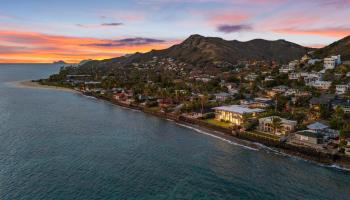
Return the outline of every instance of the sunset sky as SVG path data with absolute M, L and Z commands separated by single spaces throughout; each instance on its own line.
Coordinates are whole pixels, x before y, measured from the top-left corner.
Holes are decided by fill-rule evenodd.
M 64 0 L 0 0 L 0 62 L 19 62 L 23 63 L 32 62 L 51 62 L 57 60 L 63 60 L 69 62 L 77 62 L 83 59 L 101 59 L 115 57 L 136 52 L 144 52 L 154 49 L 162 49 L 182 41 L 192 34 L 220 37 L 229 40 L 235 39 L 245 41 L 257 38 L 261 38 L 270 40 L 285 39 L 305 46 L 320 47 L 333 42 L 350 34 L 350 0 L 208 0 Z

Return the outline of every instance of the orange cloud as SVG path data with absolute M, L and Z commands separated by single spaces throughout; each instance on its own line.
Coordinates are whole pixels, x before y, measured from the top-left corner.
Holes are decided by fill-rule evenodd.
M 142 38 L 134 38 L 109 40 L 89 37 L 76 37 L 52 35 L 34 32 L 30 32 L 7 30 L 0 30 L 0 62 L 5 62 L 9 63 L 16 62 L 36 62 L 43 63 L 52 62 L 56 60 L 63 60 L 74 63 L 84 59 L 105 59 L 137 52 L 146 52 L 155 49 L 163 49 L 175 43 L 175 41 L 166 41 L 154 39 Z

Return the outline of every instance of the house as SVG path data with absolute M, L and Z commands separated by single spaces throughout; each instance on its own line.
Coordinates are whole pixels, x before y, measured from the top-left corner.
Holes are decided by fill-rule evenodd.
M 227 83 L 229 84 L 226 84 L 227 90 L 228 88 L 228 93 L 232 95 L 238 94 L 239 92 L 235 87 L 235 85 L 231 83 Z
M 289 133 L 294 132 L 296 125 L 297 125 L 297 121 L 289 120 L 276 116 L 269 116 L 271 117 L 260 118 L 259 121 L 259 125 L 258 130 L 263 132 L 272 133 L 278 135 L 284 135 Z M 281 127 L 277 128 L 277 130 L 274 130 L 273 125 L 272 126 L 274 117 L 275 118 L 279 118 L 281 123 Z
M 258 76 L 258 75 L 254 73 L 250 73 L 252 74 L 247 75 L 244 79 L 248 81 L 255 81 Z
M 339 136 L 339 132 L 335 130 L 329 128 L 329 126 L 321 122 L 315 122 L 307 126 L 308 130 L 306 131 L 318 133 L 324 136 L 326 138 L 324 139 L 331 138 L 337 138 Z
M 240 104 L 248 106 L 250 108 L 266 108 L 272 106 L 274 104 L 273 100 L 269 98 L 264 98 L 259 97 L 252 99 L 250 98 L 242 100 L 240 100 Z
M 282 85 L 274 87 L 271 89 L 277 93 L 284 93 L 289 89 L 288 86 Z
M 343 84 L 339 85 L 336 85 L 336 94 L 341 95 L 341 94 L 345 94 L 349 89 L 349 84 Z
M 272 76 L 269 76 L 265 77 L 264 81 L 266 82 L 273 81 L 274 81 L 274 78 Z
M 313 82 L 309 84 L 309 85 L 314 87 L 320 90 L 327 90 L 331 87 L 332 83 L 331 81 L 318 81 L 320 80 Z
M 301 73 L 301 77 L 303 77 L 305 84 L 310 86 L 312 86 L 310 85 L 316 81 L 321 81 L 323 77 L 322 73 Z
M 316 110 L 320 110 L 322 106 L 323 107 L 329 108 L 331 106 L 331 102 L 335 99 L 335 95 L 331 94 L 323 94 L 319 97 L 314 97 L 310 99 L 310 108 L 312 108 Z
M 260 113 L 264 112 L 266 110 L 260 109 L 252 109 L 247 106 L 241 105 L 232 105 L 228 106 L 224 106 L 212 108 L 215 110 L 215 119 L 221 121 L 226 121 L 235 125 L 241 125 L 243 124 L 245 119 L 244 115 L 247 114 L 254 118 L 255 117 Z
M 332 56 L 328 58 L 324 58 L 324 68 L 325 70 L 330 69 L 334 69 L 337 65 L 341 64 L 341 59 L 340 55 L 336 55 L 338 56 Z
M 231 97 L 231 94 L 223 92 L 215 94 L 214 94 L 216 101 L 223 102 L 227 100 L 227 99 Z
M 279 73 L 284 73 L 285 74 L 291 72 L 293 72 L 295 70 L 295 66 L 290 64 L 288 65 L 283 65 L 281 68 L 280 66 Z
M 301 77 L 301 73 L 290 73 L 288 76 L 289 80 L 297 80 Z
M 127 99 L 126 95 L 124 94 L 126 93 L 118 93 L 113 95 L 113 99 L 117 100 L 118 101 L 123 101 Z
M 344 112 L 344 113 L 348 113 L 346 114 L 350 113 L 350 100 L 340 99 L 336 99 L 330 104 L 332 104 L 332 108 L 335 109 L 336 107 L 340 107 Z
M 284 96 L 292 96 L 296 94 L 297 94 L 298 90 L 298 89 L 291 88 L 287 90 L 284 94 Z
M 322 134 L 316 132 L 312 132 L 305 130 L 294 133 L 296 134 L 295 135 L 295 139 L 298 141 L 303 142 L 301 143 L 313 144 L 317 145 L 318 144 L 322 144 L 324 143 L 324 139 Z

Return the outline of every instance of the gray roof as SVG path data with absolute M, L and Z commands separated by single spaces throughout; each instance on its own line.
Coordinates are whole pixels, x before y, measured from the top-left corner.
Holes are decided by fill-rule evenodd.
M 295 134 L 309 137 L 316 138 L 323 138 L 323 135 L 319 133 L 305 130 L 304 131 L 300 131 L 295 133 Z
M 216 96 L 227 97 L 231 96 L 231 94 L 223 92 L 214 94 Z
M 315 130 L 320 130 L 325 129 L 330 127 L 324 124 L 319 122 L 314 122 L 316 123 L 313 123 L 307 126 L 308 129 Z

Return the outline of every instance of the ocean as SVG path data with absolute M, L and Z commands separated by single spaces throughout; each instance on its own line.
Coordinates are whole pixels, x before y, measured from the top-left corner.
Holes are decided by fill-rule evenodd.
M 50 199 L 73 199 L 77 200 L 98 199 L 158 200 L 197 199 L 229 200 L 234 199 L 305 199 L 312 200 L 335 199 L 350 199 L 350 172 L 335 167 L 329 167 L 280 154 L 263 147 L 256 149 L 240 145 L 195 128 L 181 125 L 140 112 L 115 106 L 107 102 L 71 92 L 43 89 L 18 87 L 14 81 L 43 78 L 58 71 L 59 65 L 37 64 L 0 64 L 0 199 L 12 200 L 23 199 L 33 200 Z

